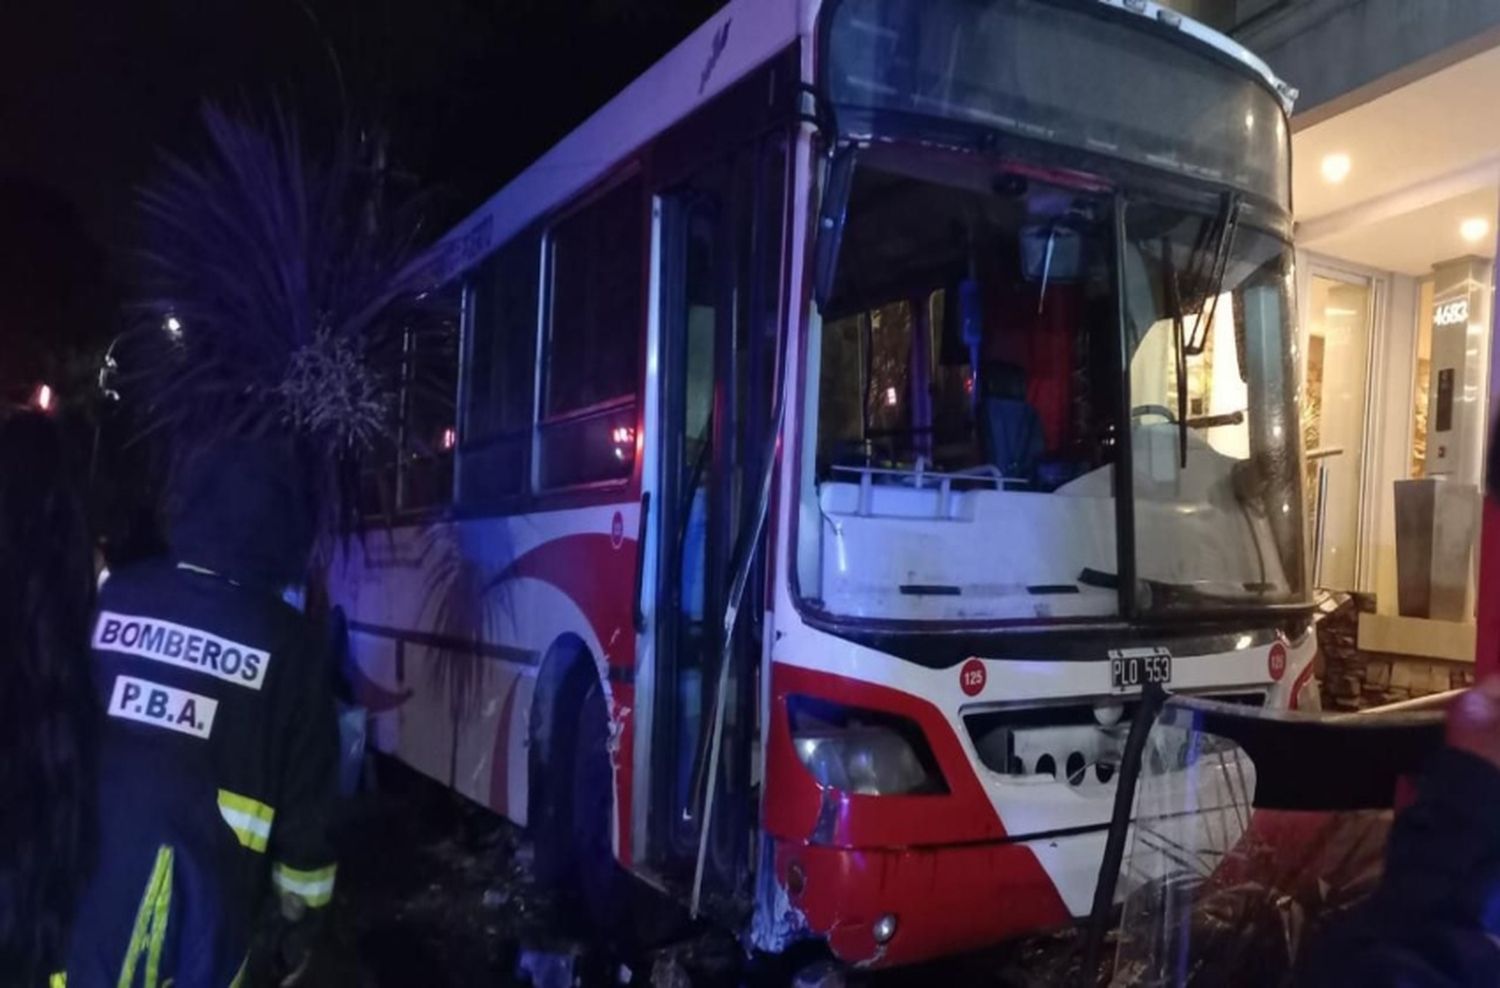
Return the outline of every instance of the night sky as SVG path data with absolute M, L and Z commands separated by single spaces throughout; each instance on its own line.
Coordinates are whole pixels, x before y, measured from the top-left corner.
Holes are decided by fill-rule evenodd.
M 377 120 L 390 132 L 394 167 L 414 185 L 436 192 L 436 225 L 444 226 L 474 207 L 710 15 L 722 0 L 27 0 L 0 0 L 0 378 L 19 370 L 31 345 L 98 337 L 128 285 L 128 251 L 134 240 L 133 190 L 150 175 L 159 147 L 190 155 L 199 137 L 195 114 L 203 98 L 263 105 L 273 98 L 293 108 L 315 132 L 348 111 L 356 120 Z

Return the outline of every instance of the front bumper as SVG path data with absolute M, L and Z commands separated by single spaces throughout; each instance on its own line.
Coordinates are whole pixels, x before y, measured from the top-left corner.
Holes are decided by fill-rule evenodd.
M 1024 933 L 1069 923 L 1070 913 L 1039 855 L 1050 857 L 1058 853 L 1058 840 L 1044 841 L 1035 847 L 1009 838 L 974 768 L 972 758 L 936 706 L 911 694 L 874 684 L 777 664 L 773 669 L 773 705 L 767 758 L 770 787 L 777 795 L 762 807 L 772 853 L 777 902 L 762 902 L 762 916 L 772 921 L 761 946 L 774 949 L 804 935 L 823 937 L 840 961 L 866 967 L 898 966 L 981 948 Z M 788 695 L 835 697 L 842 703 L 906 716 L 922 729 L 949 789 L 942 795 L 873 797 L 820 788 L 794 754 L 787 715 Z M 874 927 L 885 916 L 895 916 L 897 930 L 885 943 L 878 942 Z
M 943 710 L 963 711 L 976 700 L 961 691 L 960 669 L 927 673 L 896 667 L 910 681 L 897 686 L 776 662 L 771 667 L 771 697 L 762 818 L 770 859 L 758 900 L 753 942 L 774 952 L 805 936 L 823 937 L 839 960 L 865 967 L 897 966 L 984 948 L 1020 935 L 1063 926 L 1089 911 L 1113 803 L 1113 785 L 1103 779 L 1083 785 L 1006 778 L 984 764 L 963 723 Z M 794 752 L 787 707 L 790 696 L 807 696 L 904 717 L 921 729 L 948 789 L 942 794 L 867 796 L 820 788 Z M 1058 697 L 1091 695 L 1086 683 L 1059 683 L 1057 679 L 1097 673 L 1108 681 L 1107 664 L 988 663 L 992 698 L 1036 703 L 1026 691 L 1048 688 Z M 1183 669 L 1190 690 L 1268 688 L 1255 674 L 1267 660 L 1259 648 L 1246 656 L 1213 656 Z M 1306 683 L 1313 653 L 1310 642 L 1297 646 L 1282 680 L 1269 686 L 1268 705 L 1287 706 L 1285 691 Z M 882 943 L 875 925 L 888 916 L 895 918 L 895 932 Z
M 1026 845 L 1005 842 L 903 850 L 856 850 L 800 845 L 778 841 L 775 845 L 776 876 L 805 928 L 825 938 L 835 956 L 845 963 L 865 967 L 898 966 L 976 950 L 1027 932 L 1062 926 L 1072 919 L 1036 856 Z M 885 944 L 877 941 L 874 924 L 886 915 L 895 917 L 895 932 Z

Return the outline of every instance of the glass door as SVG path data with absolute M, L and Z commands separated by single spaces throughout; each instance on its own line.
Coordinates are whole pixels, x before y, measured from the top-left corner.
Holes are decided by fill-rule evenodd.
M 1307 486 L 1314 585 L 1322 589 L 1358 590 L 1366 435 L 1369 406 L 1369 374 L 1375 290 L 1369 280 L 1315 270 L 1310 279 L 1303 418 L 1303 426 L 1309 473 Z
M 755 758 L 763 613 L 757 599 L 765 573 L 753 568 L 732 637 L 726 641 L 726 613 L 733 602 L 736 568 L 746 558 L 765 559 L 745 544 L 748 519 L 756 518 L 765 458 L 772 452 L 772 385 L 779 338 L 786 156 L 783 140 L 777 136 L 706 163 L 687 180 L 661 193 L 662 469 L 655 644 L 650 856 L 658 876 L 684 890 L 701 869 L 704 900 L 732 901 L 748 892 L 757 781 Z M 720 721 L 720 754 L 711 755 L 715 721 Z

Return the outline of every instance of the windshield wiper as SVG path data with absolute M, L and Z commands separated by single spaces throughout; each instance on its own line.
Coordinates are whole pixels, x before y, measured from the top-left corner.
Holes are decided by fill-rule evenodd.
M 1189 285 L 1207 287 L 1197 312 L 1191 333 L 1187 332 L 1181 284 L 1172 257 L 1172 242 L 1167 236 L 1162 239 L 1163 272 L 1167 301 L 1172 317 L 1176 373 L 1178 440 L 1180 470 L 1186 468 L 1188 443 L 1188 391 L 1187 358 L 1202 355 L 1205 351 L 1232 253 L 1242 200 L 1238 193 L 1227 193 L 1223 198 L 1220 211 L 1196 243 L 1189 258 Z M 1211 242 L 1214 246 L 1211 255 L 1206 248 Z
M 1242 200 L 1238 193 L 1227 193 L 1224 197 L 1220 212 L 1205 239 L 1216 239 L 1208 291 L 1195 319 L 1193 333 L 1185 342 L 1186 355 L 1195 357 L 1204 354 L 1233 249 Z

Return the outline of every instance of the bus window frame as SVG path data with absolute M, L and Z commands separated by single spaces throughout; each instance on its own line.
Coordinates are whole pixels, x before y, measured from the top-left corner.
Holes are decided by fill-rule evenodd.
M 454 447 L 445 451 L 452 459 L 452 469 L 446 497 L 440 497 L 432 503 L 404 506 L 405 479 L 414 464 L 406 457 L 409 408 L 412 397 L 411 361 L 416 359 L 416 349 L 407 350 L 410 328 L 403 328 L 399 380 L 395 395 L 396 403 L 395 429 L 391 442 L 393 455 L 390 459 L 374 458 L 360 464 L 358 472 L 360 498 L 366 477 L 373 474 L 383 503 L 369 510 L 357 501 L 350 531 L 357 533 L 408 526 L 449 516 L 458 502 L 459 430 L 466 359 L 470 296 L 468 279 L 467 273 L 447 278 L 427 290 L 433 295 L 458 289 L 457 338 L 454 348 L 453 428 L 455 435 Z M 388 504 L 379 477 L 390 473 Z M 423 459 L 429 463 L 439 458 L 430 456 Z
M 524 227 L 472 257 L 451 277 L 469 282 L 482 262 L 526 235 L 539 234 L 538 284 L 531 417 L 525 437 L 527 462 L 522 490 L 508 497 L 464 503 L 456 485 L 454 500 L 442 517 L 461 521 L 621 503 L 640 496 L 646 455 L 642 443 L 652 439 L 644 434 L 645 399 L 650 355 L 652 202 L 655 192 L 681 181 L 708 157 L 781 130 L 787 135 L 787 237 L 790 230 L 795 161 L 797 107 L 802 46 L 795 42 L 767 60 L 765 64 L 622 159 L 600 177 L 549 210 L 536 215 Z M 555 225 L 633 177 L 642 179 L 642 279 L 637 378 L 634 393 L 638 442 L 633 470 L 628 477 L 582 485 L 543 487 L 536 483 L 538 434 L 540 429 L 546 300 L 550 282 L 547 241 Z M 463 469 L 465 434 L 462 424 L 471 394 L 461 395 L 455 486 Z M 467 361 L 471 324 L 465 323 L 460 359 Z M 793 299 L 783 296 L 783 333 Z M 793 277 L 788 256 L 783 277 L 790 292 Z M 460 366 L 460 388 L 464 388 L 469 368 Z
M 545 279 L 546 221 L 539 221 L 528 225 L 480 257 L 462 275 L 465 298 L 463 332 L 460 355 L 456 450 L 457 456 L 454 478 L 453 517 L 482 517 L 514 513 L 534 495 L 532 470 L 538 409 L 537 390 L 540 385 L 539 327 L 541 323 Z M 477 321 L 476 283 L 485 264 L 528 239 L 535 239 L 535 297 L 529 334 L 532 341 L 530 378 L 531 384 L 523 422 L 473 437 L 468 426 L 474 400 L 473 378 L 475 349 L 480 343 Z M 466 461 L 501 443 L 516 443 L 520 451 L 520 482 L 514 491 L 488 498 L 465 498 L 463 478 Z
M 632 157 L 555 213 L 545 219 L 541 241 L 542 259 L 535 357 L 536 379 L 533 391 L 533 407 L 527 484 L 532 499 L 543 500 L 556 496 L 583 495 L 635 490 L 640 484 L 642 454 L 641 439 L 647 336 L 646 330 L 649 313 L 651 200 L 649 179 L 638 155 Z M 551 354 L 550 338 L 556 276 L 555 235 L 557 228 L 633 181 L 640 182 L 637 217 L 640 230 L 640 280 L 639 307 L 635 317 L 637 364 L 633 389 L 628 394 L 611 397 L 546 418 L 545 413 L 547 376 Z M 547 485 L 542 481 L 544 431 L 634 406 L 636 445 L 630 470 L 622 477 L 576 483 Z

